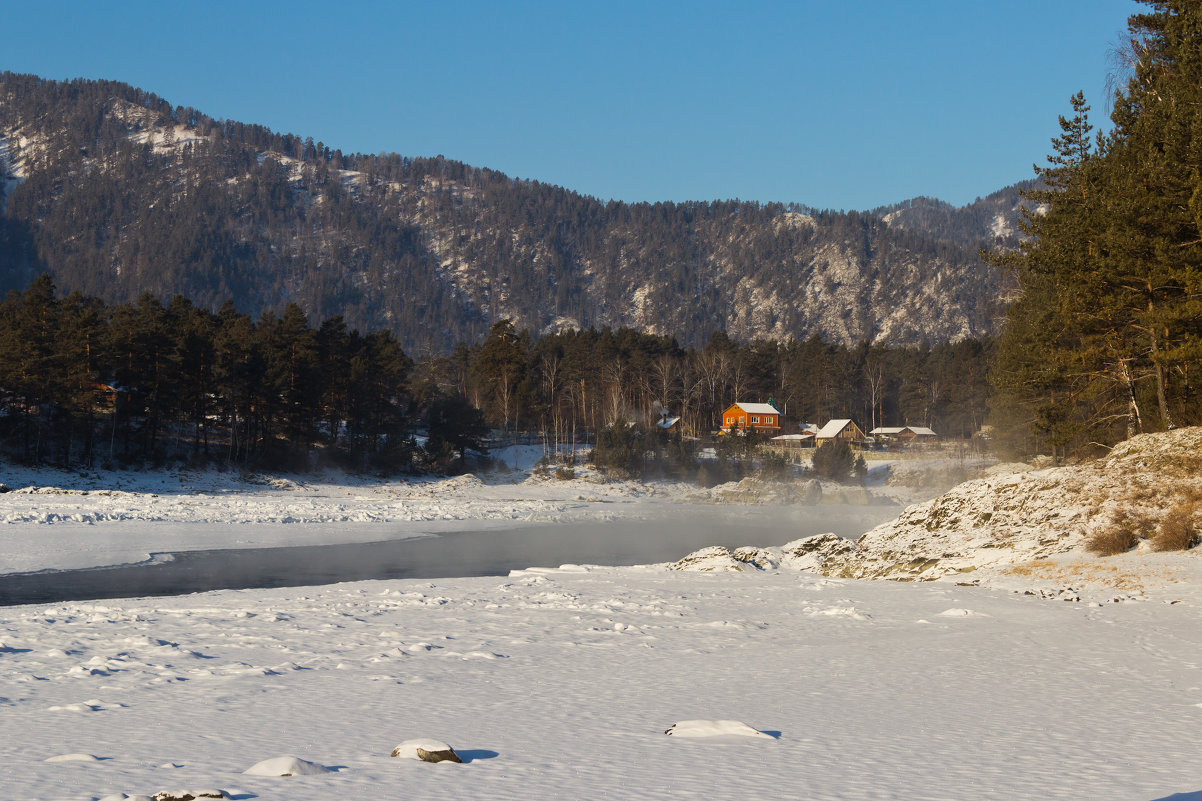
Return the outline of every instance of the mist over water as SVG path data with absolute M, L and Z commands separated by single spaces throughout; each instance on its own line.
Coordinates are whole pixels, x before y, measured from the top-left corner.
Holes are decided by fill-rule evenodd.
M 160 561 L 149 564 L 0 576 L 0 605 L 108 598 L 182 594 L 212 590 L 316 585 L 368 579 L 427 578 L 497 575 L 528 567 L 554 567 L 568 563 L 627 565 L 674 561 L 699 548 L 712 545 L 739 546 L 779 546 L 796 539 L 830 531 L 851 538 L 897 515 L 897 506 L 680 506 L 654 511 L 652 516 L 638 520 L 529 525 L 508 529 L 446 533 L 433 537 L 353 544 L 182 552 L 156 555 Z

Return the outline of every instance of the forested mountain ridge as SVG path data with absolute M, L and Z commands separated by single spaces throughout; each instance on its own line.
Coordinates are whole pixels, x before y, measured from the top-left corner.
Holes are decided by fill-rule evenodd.
M 802 339 L 817 333 L 832 343 L 950 341 L 994 332 L 1001 316 L 1001 274 L 978 260 L 980 247 L 1012 244 L 1017 204 L 1005 190 L 960 211 L 922 198 L 872 213 L 816 211 L 800 207 L 736 201 L 673 203 L 605 203 L 564 189 L 445 159 L 344 154 L 319 142 L 233 121 L 221 121 L 121 83 L 78 80 L 63 83 L 3 72 L 0 76 L 0 171 L 5 199 L 0 224 L 0 289 L 19 289 L 46 271 L 62 291 L 78 290 L 113 302 L 128 302 L 146 290 L 164 298 L 180 293 L 213 310 L 232 297 L 239 311 L 255 315 L 295 300 L 314 319 L 342 315 L 352 328 L 393 330 L 407 350 L 447 351 L 457 340 L 478 341 L 498 318 L 538 333 L 559 328 L 621 326 L 677 336 L 684 345 L 700 345 L 717 329 L 736 339 Z
M 874 209 L 870 213 L 881 218 L 891 226 L 923 233 L 934 238 L 971 246 L 1000 239 L 1006 242 L 1013 242 L 1021 236 L 1020 222 L 1022 208 L 1030 203 L 1021 193 L 1036 188 L 1038 181 L 1031 179 L 1006 187 L 963 207 L 957 207 L 934 198 L 918 197 L 899 203 Z

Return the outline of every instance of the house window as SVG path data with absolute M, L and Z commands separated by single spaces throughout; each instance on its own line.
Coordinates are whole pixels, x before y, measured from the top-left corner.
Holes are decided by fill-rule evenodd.
M 752 423 L 759 423 L 760 421 L 758 416 L 754 416 L 750 419 Z

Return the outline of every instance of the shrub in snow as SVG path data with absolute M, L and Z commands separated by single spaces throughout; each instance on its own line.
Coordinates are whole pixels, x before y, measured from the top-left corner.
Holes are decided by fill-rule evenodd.
M 1169 509 L 1159 523 L 1150 543 L 1154 551 L 1171 551 L 1186 550 L 1195 546 L 1199 539 L 1199 528 L 1197 520 L 1202 504 L 1198 499 L 1187 499 Z
M 331 772 L 331 769 L 323 765 L 293 757 L 284 756 L 261 761 L 245 771 L 245 775 L 281 777 L 304 775 L 314 775 Z
M 690 738 L 700 738 L 733 736 L 774 739 L 770 736 L 739 721 L 731 720 L 687 720 L 675 723 L 666 730 L 665 734 L 674 736 Z
M 711 546 L 694 552 L 669 566 L 672 570 L 699 572 L 744 572 L 744 563 L 734 557 L 727 548 L 720 546 Z
M 462 763 L 462 760 L 447 743 L 431 739 L 420 738 L 407 740 L 396 746 L 391 753 L 392 757 L 408 758 L 433 763 L 445 762 Z
M 1086 550 L 1102 556 L 1109 556 L 1124 553 L 1135 547 L 1141 539 L 1151 536 L 1153 523 L 1147 515 L 1122 508 L 1113 514 L 1110 521 L 1095 530 L 1086 541 Z

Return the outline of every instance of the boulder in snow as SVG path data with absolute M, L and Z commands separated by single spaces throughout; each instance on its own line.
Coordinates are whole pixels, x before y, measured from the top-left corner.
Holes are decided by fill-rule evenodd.
M 391 753 L 392 757 L 408 758 L 433 763 L 445 762 L 462 763 L 462 759 L 458 756 L 451 746 L 444 742 L 425 738 L 407 740 L 396 746 Z
M 839 571 L 833 567 L 856 551 L 856 544 L 833 533 L 825 533 L 811 537 L 797 540 L 782 546 L 786 566 L 796 569 L 813 571 L 827 575 L 837 574 Z
M 331 772 L 329 767 L 294 757 L 284 756 L 261 761 L 245 771 L 245 775 L 280 777 L 307 775 L 314 775 Z
M 229 797 L 223 790 L 217 789 L 205 789 L 190 791 L 183 790 L 167 791 L 162 791 L 155 793 L 152 797 L 153 801 L 197 801 L 200 799 L 228 799 Z

